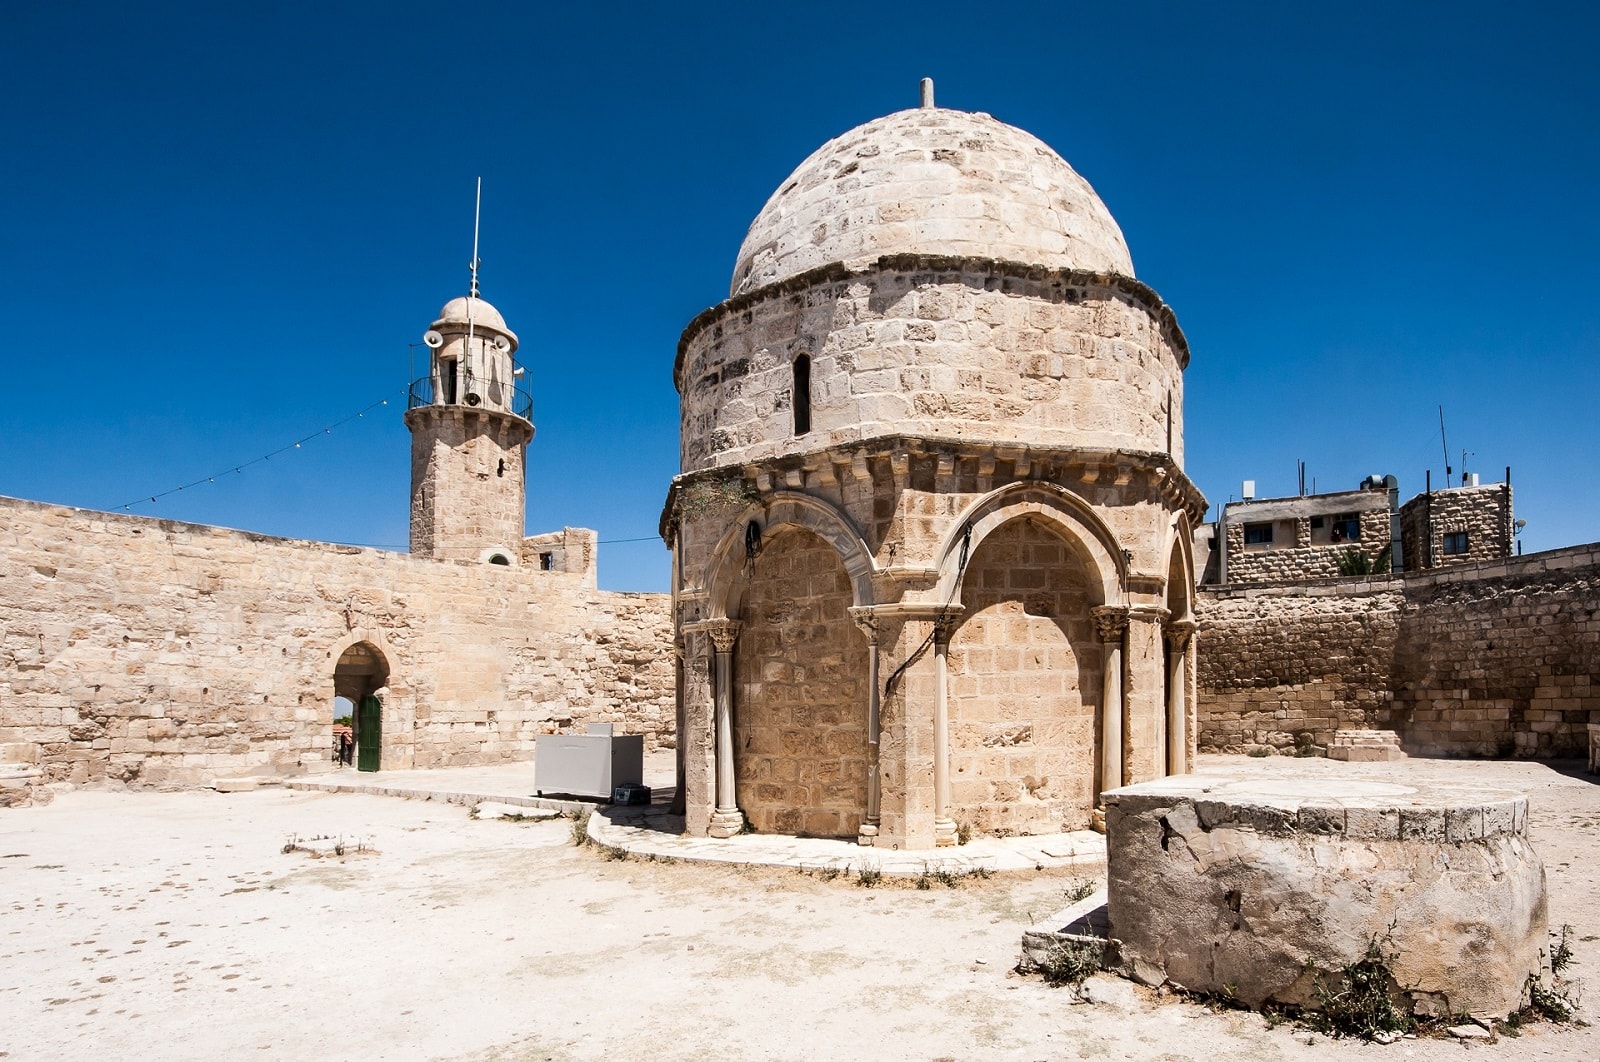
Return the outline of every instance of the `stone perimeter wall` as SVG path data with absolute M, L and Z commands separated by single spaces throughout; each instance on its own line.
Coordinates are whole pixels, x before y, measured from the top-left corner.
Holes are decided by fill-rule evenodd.
M 1564 757 L 1586 755 L 1588 720 L 1600 718 L 1600 543 L 1496 561 L 1369 580 L 1200 590 L 1199 746 L 1208 751 L 1294 750 L 1297 744 L 1323 749 L 1338 728 L 1393 729 L 1411 754 Z
M 674 743 L 674 675 L 668 595 L 600 592 L 589 574 L 455 562 L 0 498 L 0 745 L 34 745 L 48 780 L 185 786 L 228 776 L 313 773 L 331 769 L 334 666 L 345 648 L 364 641 L 376 647 L 390 668 L 383 705 L 382 766 L 387 769 L 532 760 L 536 735 L 609 720 L 654 748 Z

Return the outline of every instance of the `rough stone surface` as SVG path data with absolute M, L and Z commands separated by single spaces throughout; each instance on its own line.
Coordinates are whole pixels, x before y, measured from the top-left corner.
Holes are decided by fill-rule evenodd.
M 1068 544 L 1044 527 L 1017 522 L 986 540 L 972 558 L 962 593 L 963 616 L 951 639 L 949 655 L 953 819 L 980 833 L 1050 833 L 1087 828 L 1096 802 L 1096 710 L 1101 692 L 1101 650 L 1089 613 L 1089 591 L 1082 570 L 1068 563 Z
M 1202 590 L 1196 603 L 1206 652 L 1199 657 L 1200 747 L 1224 751 L 1325 749 L 1339 729 L 1394 729 L 1410 754 L 1554 756 L 1585 757 L 1588 747 L 1587 723 L 1600 704 L 1600 543 L 1440 570 L 1363 580 Z
M 1491 561 L 1511 555 L 1514 538 L 1512 492 L 1508 483 L 1444 489 L 1417 495 L 1403 506 L 1401 512 L 1403 550 L 1409 571 Z M 1446 553 L 1446 535 L 1466 534 L 1466 551 L 1455 553 Z
M 1353 762 L 1388 762 L 1405 758 L 1405 754 L 1400 745 L 1398 734 L 1390 730 L 1355 729 L 1337 731 L 1327 750 L 1329 759 Z
M 1518 1007 L 1527 978 L 1540 972 L 1547 922 L 1543 865 L 1528 840 L 1527 799 L 1511 791 L 1421 783 L 1412 785 L 1356 779 L 1270 780 L 1188 775 L 1130 786 L 1107 794 L 1110 935 L 1120 942 L 1123 971 L 1145 982 L 1171 980 L 1188 989 L 1227 996 L 1254 1007 L 1271 1002 L 1303 1007 L 1316 1005 L 1315 984 L 1366 958 L 1375 942 L 1398 985 L 1422 1014 L 1506 1014 Z
M 660 527 L 674 550 L 686 830 L 693 835 L 737 829 L 732 803 L 777 829 L 842 830 L 859 822 L 863 841 L 891 850 L 954 844 L 962 826 L 980 833 L 1048 833 L 1086 824 L 1100 789 L 1185 768 L 1192 753 L 1192 531 L 1206 504 L 1182 470 L 1182 374 L 1190 353 L 1170 309 L 1133 275 L 1119 232 L 1091 190 L 1046 146 L 985 116 L 929 109 L 874 121 L 826 145 L 777 190 L 741 249 L 731 298 L 691 320 L 680 339 L 673 377 L 680 393 L 682 473 L 671 487 Z M 718 779 L 718 718 L 731 719 L 733 772 Z M 719 706 L 713 661 L 730 651 L 736 680 Z M 790 548 L 798 528 L 833 558 Z
M 735 721 L 737 779 L 744 796 L 741 805 L 755 831 L 826 837 L 856 837 L 866 800 L 868 749 L 865 715 L 860 709 L 867 697 L 866 639 L 847 615 L 851 602 L 849 577 L 831 546 L 810 530 L 791 528 L 765 544 L 753 567 L 747 611 L 763 619 L 743 634 L 736 658 L 738 687 L 745 708 Z
M 655 745 L 673 740 L 673 675 L 667 595 L 606 593 L 593 589 L 591 574 L 447 561 L 0 498 L 0 742 L 37 745 L 39 765 L 48 781 L 116 781 L 148 786 L 205 785 L 217 777 L 289 775 L 331 770 L 336 665 L 352 650 L 385 673 L 370 677 L 383 690 L 382 766 L 390 768 L 531 760 L 536 735 L 607 720 Z
M 1231 586 L 1339 577 L 1341 559 L 1352 551 L 1362 552 L 1376 564 L 1391 550 L 1391 518 L 1387 491 L 1376 490 L 1267 501 L 1234 503 L 1227 507 L 1226 539 L 1227 559 L 1227 583 Z M 1331 521 L 1340 516 L 1354 516 L 1359 522 L 1358 538 L 1336 543 L 1330 537 Z M 1266 544 L 1245 544 L 1247 526 L 1271 524 L 1273 541 Z M 1324 521 L 1322 527 L 1312 526 L 1319 518 Z
M 1055 151 L 1032 135 L 984 114 L 933 108 L 901 111 L 863 124 L 821 146 L 779 186 L 751 226 L 739 253 L 730 292 L 733 296 L 825 264 L 859 262 L 905 252 L 1000 258 L 1052 267 L 1133 275 L 1133 267 L 1119 227 L 1091 187 Z
M 1028 264 L 908 255 L 856 269 L 822 269 L 758 290 L 701 313 L 683 334 L 675 376 L 680 393 L 682 470 L 746 462 L 894 433 L 1049 446 L 1066 445 L 1165 453 L 1182 463 L 1182 370 L 1189 358 L 1186 343 L 1167 309 L 1153 291 L 1127 278 L 1047 271 Z M 809 357 L 810 429 L 797 437 L 794 409 L 795 360 Z

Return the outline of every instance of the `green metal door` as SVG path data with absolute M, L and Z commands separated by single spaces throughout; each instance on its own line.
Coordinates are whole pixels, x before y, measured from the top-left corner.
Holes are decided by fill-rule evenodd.
M 362 698 L 358 709 L 357 720 L 357 768 L 363 772 L 375 772 L 379 770 L 381 735 L 381 703 L 377 697 L 369 695 Z

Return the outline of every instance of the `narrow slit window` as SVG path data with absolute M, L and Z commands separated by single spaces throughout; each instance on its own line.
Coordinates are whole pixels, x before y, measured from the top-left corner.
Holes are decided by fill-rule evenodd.
M 794 435 L 805 435 L 811 430 L 810 355 L 802 354 L 795 358 L 793 365 L 793 375 L 792 404 L 794 419 Z

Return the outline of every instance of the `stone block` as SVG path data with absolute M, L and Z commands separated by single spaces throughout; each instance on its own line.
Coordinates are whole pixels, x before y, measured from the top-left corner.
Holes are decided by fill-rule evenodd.
M 1196 991 L 1223 994 L 1255 1008 L 1267 1003 L 1314 1008 L 1318 978 L 1335 978 L 1376 940 L 1394 977 L 1422 1011 L 1503 1015 L 1518 1007 L 1525 979 L 1540 969 L 1546 914 L 1543 865 L 1524 836 L 1526 799 L 1512 793 L 1439 785 L 1409 786 L 1355 779 L 1239 779 L 1190 775 L 1132 786 L 1106 793 L 1110 935 L 1121 943 L 1121 971 L 1146 981 L 1170 980 Z M 1345 815 L 1344 833 L 1328 830 L 1336 809 Z M 1293 814 L 1294 829 L 1282 830 L 1284 812 Z

